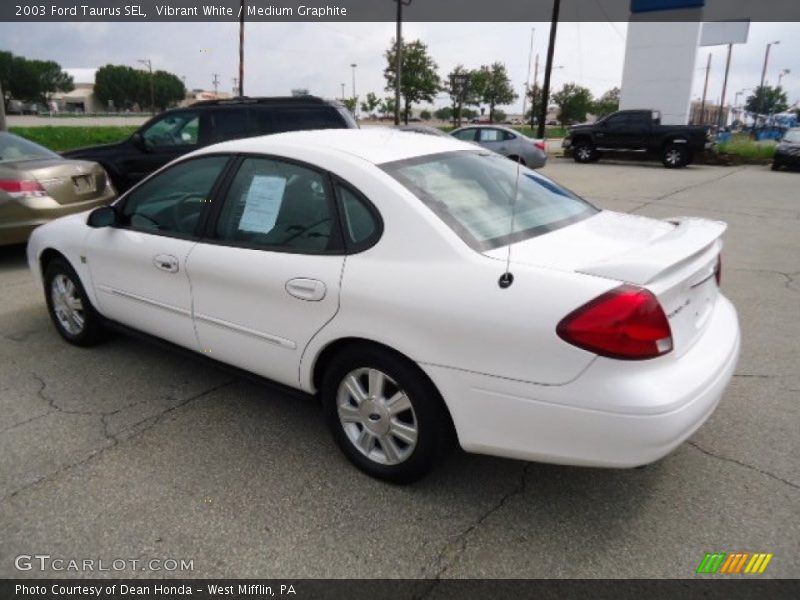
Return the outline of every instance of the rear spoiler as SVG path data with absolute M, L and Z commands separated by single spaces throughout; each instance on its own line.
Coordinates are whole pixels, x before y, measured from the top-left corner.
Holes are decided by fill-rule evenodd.
M 720 238 L 727 228 L 727 223 L 692 217 L 679 217 L 665 220 L 675 226 L 673 230 L 654 240 L 647 246 L 588 265 L 579 270 L 584 273 L 635 283 L 642 285 L 649 283 L 688 260 L 706 251 Z

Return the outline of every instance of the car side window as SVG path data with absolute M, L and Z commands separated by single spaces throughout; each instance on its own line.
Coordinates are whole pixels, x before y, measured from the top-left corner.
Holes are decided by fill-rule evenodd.
M 347 186 L 338 183 L 337 192 L 341 201 L 342 211 L 344 219 L 345 235 L 350 246 L 358 250 L 370 245 L 370 243 L 380 231 L 380 222 L 367 203 L 361 196 Z
M 507 131 L 502 131 L 503 136 L 503 140 L 505 141 L 509 141 L 515 139 L 516 139 L 517 136 L 512 133 Z
M 328 106 L 306 108 L 302 107 L 291 108 L 271 107 L 252 107 L 251 116 L 253 120 L 254 134 L 269 134 L 290 131 L 320 129 L 338 129 L 347 127 L 347 123 L 335 108 Z
M 331 247 L 333 225 L 332 204 L 324 176 L 316 171 L 294 164 L 266 158 L 246 158 L 242 163 L 228 190 L 215 230 L 215 237 L 220 240 L 272 250 L 311 253 L 323 253 Z
M 467 129 L 455 133 L 454 136 L 457 139 L 464 141 L 475 141 L 476 129 Z
M 152 124 L 141 134 L 146 145 L 153 148 L 175 146 L 190 146 L 198 144 L 199 130 L 199 114 L 195 111 L 183 111 L 175 113 L 168 114 Z
M 207 202 L 216 181 L 224 169 L 229 157 L 216 155 L 191 159 L 180 163 L 156 175 L 131 192 L 125 199 L 121 217 L 121 226 L 158 233 L 189 235 L 194 232 L 203 208 Z
M 248 109 L 241 107 L 234 108 L 222 108 L 211 111 L 209 134 L 210 143 L 216 143 L 229 140 L 243 138 L 259 133 L 250 129 L 248 118 Z
M 480 142 L 498 142 L 503 140 L 502 131 L 495 129 L 480 129 Z
M 616 115 L 611 117 L 607 119 L 606 123 L 608 127 L 617 128 L 624 126 L 628 124 L 628 119 L 627 115 L 619 114 L 621 115 Z

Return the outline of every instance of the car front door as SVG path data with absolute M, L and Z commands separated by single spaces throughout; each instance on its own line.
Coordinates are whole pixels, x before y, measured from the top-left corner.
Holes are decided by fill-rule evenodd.
M 186 160 L 163 171 L 126 195 L 117 206 L 118 226 L 93 229 L 86 240 L 85 253 L 99 309 L 104 316 L 139 330 L 192 349 L 198 349 L 192 318 L 190 284 L 187 274 L 186 261 L 198 239 L 197 233 L 201 218 L 208 209 L 217 181 L 230 160 L 228 156 L 212 155 Z
M 120 160 L 119 170 L 129 186 L 134 185 L 153 172 L 175 159 L 198 148 L 205 143 L 201 139 L 201 128 L 207 129 L 207 114 L 193 109 L 168 113 L 149 123 L 132 138 L 131 152 Z
M 629 133 L 628 128 L 629 121 L 627 115 L 623 114 L 617 114 L 609 117 L 598 127 L 595 134 L 596 138 L 596 145 L 601 148 L 619 149 L 627 147 Z
M 214 358 L 287 385 L 297 385 L 302 354 L 309 341 L 337 312 L 339 305 L 339 288 L 344 262 L 336 205 L 327 175 L 310 167 L 277 159 L 244 156 L 221 204 L 211 222 L 206 238 L 191 251 L 187 267 L 192 284 L 195 324 L 202 351 Z

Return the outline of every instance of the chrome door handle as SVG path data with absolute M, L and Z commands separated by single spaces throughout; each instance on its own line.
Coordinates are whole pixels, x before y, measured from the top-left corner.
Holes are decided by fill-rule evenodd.
M 326 296 L 326 286 L 322 281 L 306 278 L 294 278 L 286 282 L 285 288 L 288 294 L 299 299 L 309 301 L 320 301 Z
M 153 259 L 153 263 L 158 269 L 172 273 L 178 272 L 179 268 L 179 263 L 177 257 L 166 254 L 158 254 Z

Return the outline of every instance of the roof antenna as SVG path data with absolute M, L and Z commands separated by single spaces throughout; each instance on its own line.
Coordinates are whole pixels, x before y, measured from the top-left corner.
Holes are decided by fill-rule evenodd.
M 515 215 L 518 192 L 521 164 L 521 158 L 517 157 L 517 163 L 516 176 L 514 189 L 514 193 L 512 201 L 509 238 L 509 242 L 507 250 L 506 266 L 505 271 L 498 280 L 498 284 L 501 289 L 506 289 L 511 286 L 514 280 L 514 276 L 510 271 L 511 247 L 512 245 L 511 238 L 513 235 L 515 223 Z

